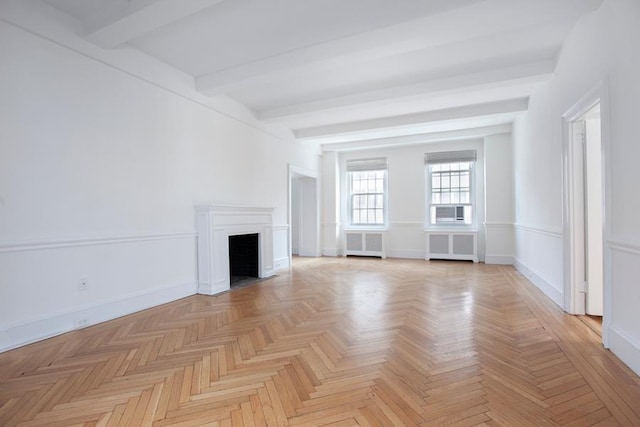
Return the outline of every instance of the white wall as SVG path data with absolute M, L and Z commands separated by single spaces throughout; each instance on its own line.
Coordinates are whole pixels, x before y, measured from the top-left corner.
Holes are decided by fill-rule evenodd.
M 320 168 L 317 148 L 303 148 L 290 137 L 285 138 L 233 113 L 217 110 L 193 97 L 168 89 L 94 57 L 92 52 L 73 49 L 0 21 L 0 234 L 0 350 L 72 329 L 77 321 L 94 323 L 196 292 L 194 204 L 212 202 L 274 207 L 274 254 L 287 253 L 288 164 L 315 171 Z M 81 278 L 89 279 L 88 291 L 77 290 Z M 67 33 L 65 43 L 73 41 Z
M 322 172 L 321 179 L 322 187 L 321 210 L 321 242 L 322 246 L 321 253 L 325 256 L 336 256 L 341 255 L 342 249 L 340 239 L 340 200 L 339 157 L 337 152 L 324 152 L 322 158 Z
M 638 281 L 640 258 L 640 194 L 637 190 L 637 165 L 640 154 L 637 127 L 640 93 L 640 3 L 634 0 L 606 0 L 598 11 L 580 20 L 564 44 L 553 79 L 537 90 L 531 98 L 528 112 L 516 122 L 514 141 L 516 212 L 516 249 L 517 265 L 557 302 L 562 303 L 562 139 L 561 116 L 599 82 L 604 82 L 606 99 L 602 102 L 604 143 L 608 154 L 605 167 L 606 199 L 609 208 L 606 213 L 605 258 L 610 261 L 606 279 L 610 284 L 610 295 L 605 294 L 605 305 L 610 307 L 610 316 L 605 317 L 604 335 L 608 337 L 611 350 L 636 371 L 640 373 L 640 316 L 637 308 L 640 304 L 640 288 Z
M 511 133 L 487 136 L 484 140 L 485 176 L 485 263 L 492 264 L 513 264 L 514 244 L 514 231 L 513 226 L 514 218 L 513 155 Z
M 479 253 L 481 260 L 484 255 L 484 230 L 482 226 L 484 220 L 484 144 L 481 139 L 474 140 L 441 142 L 390 148 L 362 150 L 339 153 L 341 202 L 341 222 L 345 227 L 348 223 L 347 201 L 348 193 L 348 184 L 346 180 L 346 160 L 354 159 L 386 157 L 388 164 L 387 174 L 388 184 L 388 231 L 386 237 L 386 253 L 390 257 L 425 259 L 425 175 L 424 154 L 429 152 L 474 149 L 478 150 L 476 190 L 476 227 L 479 231 Z

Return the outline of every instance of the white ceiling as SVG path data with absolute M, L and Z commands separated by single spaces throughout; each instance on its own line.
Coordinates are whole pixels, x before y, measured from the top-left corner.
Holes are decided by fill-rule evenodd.
M 579 17 L 600 5 L 601 0 L 44 0 L 49 4 L 79 20 L 84 30 L 82 36 L 105 49 L 115 49 L 126 44 L 193 76 L 195 89 L 209 96 L 226 95 L 252 109 L 257 119 L 289 127 L 301 141 L 314 141 L 336 149 L 381 144 L 387 145 L 417 138 L 405 136 L 479 129 L 480 133 L 487 131 L 487 126 L 499 126 L 511 123 L 516 114 L 526 110 L 529 96 L 536 86 L 552 76 L 560 46 Z

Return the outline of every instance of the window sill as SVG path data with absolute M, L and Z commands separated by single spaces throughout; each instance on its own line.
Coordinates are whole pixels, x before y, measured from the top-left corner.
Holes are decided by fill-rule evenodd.
M 473 225 L 462 225 L 464 224 L 456 225 L 452 225 L 446 224 L 448 225 L 434 225 L 426 226 L 424 229 L 425 232 L 462 232 L 477 233 L 478 229 Z
M 344 231 L 358 231 L 362 232 L 371 231 L 375 231 L 379 232 L 383 231 L 387 231 L 389 230 L 388 226 L 384 225 L 386 226 L 349 226 L 344 228 Z

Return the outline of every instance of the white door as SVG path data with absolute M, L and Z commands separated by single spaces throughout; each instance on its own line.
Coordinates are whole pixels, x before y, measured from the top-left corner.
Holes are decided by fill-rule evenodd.
M 587 277 L 586 314 L 602 316 L 603 312 L 603 206 L 601 125 L 599 104 L 585 114 L 585 187 L 586 209 L 586 265 Z

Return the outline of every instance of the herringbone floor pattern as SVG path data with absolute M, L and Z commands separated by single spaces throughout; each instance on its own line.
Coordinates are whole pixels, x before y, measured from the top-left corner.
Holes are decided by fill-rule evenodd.
M 0 426 L 137 426 L 146 425 L 279 426 L 294 425 L 369 426 L 504 425 L 508 426 L 599 425 L 640 426 L 640 380 L 599 344 L 597 335 L 575 317 L 565 315 L 510 267 L 486 266 L 481 264 L 400 260 L 322 258 L 295 260 L 295 266 L 273 278 L 214 297 L 195 296 L 126 317 L 0 354 Z

